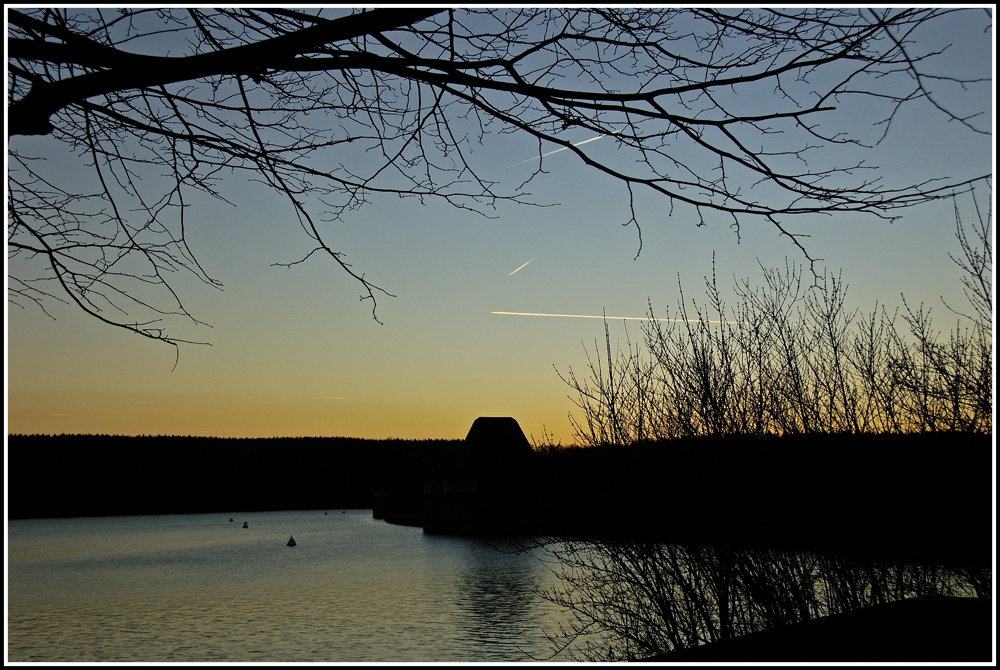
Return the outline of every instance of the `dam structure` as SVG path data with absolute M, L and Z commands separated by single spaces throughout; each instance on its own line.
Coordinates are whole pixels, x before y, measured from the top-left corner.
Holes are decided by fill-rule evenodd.
M 534 452 L 516 420 L 511 417 L 480 417 L 474 421 L 467 436 L 458 450 L 431 455 L 409 465 L 417 470 L 400 467 L 389 469 L 376 482 L 373 499 L 373 516 L 391 523 L 420 526 L 428 533 L 471 534 L 506 534 L 533 531 L 536 524 L 530 474 Z

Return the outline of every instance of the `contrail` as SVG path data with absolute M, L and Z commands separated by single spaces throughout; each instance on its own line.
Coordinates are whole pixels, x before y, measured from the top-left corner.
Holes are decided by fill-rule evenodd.
M 510 273 L 509 274 L 508 276 L 511 276 L 522 269 L 529 264 L 538 257 L 536 256 L 525 263 Z
M 499 311 L 491 311 L 490 314 L 505 315 L 546 317 L 573 318 L 601 319 L 616 320 L 631 320 L 648 321 L 649 317 L 612 316 L 596 315 L 583 315 L 567 314 L 545 313 L 534 313 Z M 699 319 L 656 318 L 655 318 L 654 321 L 669 322 L 685 322 L 698 323 Z M 723 324 L 738 323 L 721 320 L 705 320 L 709 323 Z
M 569 149 L 569 147 L 562 147 L 540 155 L 536 157 L 530 158 L 498 169 L 501 170 L 506 169 L 529 162 L 537 160 Z M 571 145 L 575 147 L 595 141 L 607 136 L 607 134 L 603 134 L 598 136 L 575 143 Z M 609 134 L 617 134 L 617 132 Z

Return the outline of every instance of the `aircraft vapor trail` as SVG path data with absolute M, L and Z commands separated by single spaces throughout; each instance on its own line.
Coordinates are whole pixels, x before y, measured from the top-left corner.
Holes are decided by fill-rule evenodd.
M 650 317 L 607 316 L 601 315 L 582 315 L 568 314 L 546 313 L 534 313 L 502 311 L 491 311 L 490 314 L 503 315 L 570 318 L 604 319 L 613 320 L 629 320 L 648 321 Z M 688 322 L 697 323 L 699 319 L 656 318 L 655 318 L 654 321 L 669 322 Z M 726 324 L 735 322 L 716 320 L 707 320 L 708 323 Z
M 536 256 L 520 266 L 509 274 L 508 276 L 511 276 L 525 267 L 538 257 Z
M 498 169 L 506 169 L 543 158 L 569 149 L 569 147 L 561 147 L 552 151 L 544 153 L 536 157 L 530 158 Z M 572 144 L 574 147 L 583 145 L 603 138 L 607 136 L 607 134 L 603 134 L 598 136 L 578 142 Z

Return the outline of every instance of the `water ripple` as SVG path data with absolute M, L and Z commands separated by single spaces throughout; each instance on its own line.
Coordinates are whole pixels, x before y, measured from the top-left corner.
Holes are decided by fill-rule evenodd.
M 393 526 L 372 519 L 367 511 L 332 516 L 313 511 L 255 514 L 248 530 L 236 529 L 216 515 L 15 522 L 9 523 L 8 574 L 8 661 L 139 661 L 143 662 L 340 661 L 522 661 L 549 649 L 543 632 L 557 628 L 560 612 L 531 593 L 550 576 L 530 555 L 500 553 L 488 544 L 465 539 L 427 536 L 418 529 Z M 293 531 L 299 546 L 290 549 L 283 545 Z

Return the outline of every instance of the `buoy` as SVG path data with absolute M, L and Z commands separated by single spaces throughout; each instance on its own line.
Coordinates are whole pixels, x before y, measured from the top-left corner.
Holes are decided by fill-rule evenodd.
M 248 522 L 245 521 L 242 527 L 245 529 L 248 528 Z
M 342 511 L 342 514 L 346 514 L 346 511 Z
M 229 522 L 233 522 L 234 521 L 233 518 L 230 517 L 229 520 Z
M 290 538 L 288 542 L 287 541 L 287 546 L 297 546 L 297 544 L 295 540 L 294 541 L 294 537 L 290 536 Z
M 324 512 L 324 515 L 328 515 L 328 512 Z

